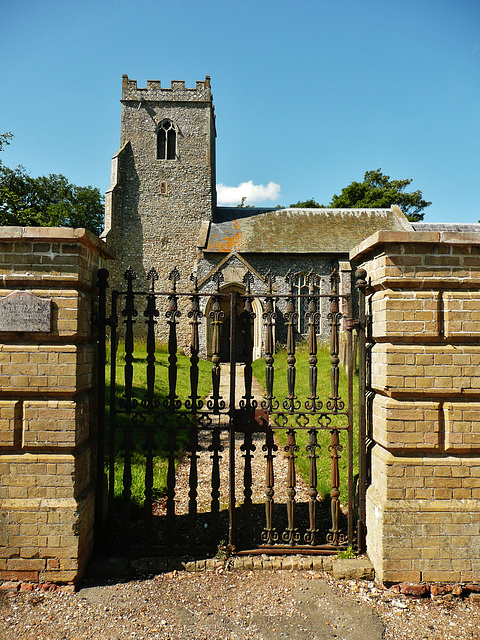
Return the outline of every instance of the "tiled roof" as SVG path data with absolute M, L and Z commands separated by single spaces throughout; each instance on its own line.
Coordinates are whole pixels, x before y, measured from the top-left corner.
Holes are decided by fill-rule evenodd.
M 276 209 L 222 208 L 218 207 L 215 211 L 214 221 L 210 223 L 206 245 L 204 239 L 200 244 L 205 252 L 223 253 L 233 251 L 252 253 L 346 253 L 370 235 L 379 230 L 400 231 L 412 231 L 412 226 L 397 207 L 390 209 L 303 209 L 296 208 Z

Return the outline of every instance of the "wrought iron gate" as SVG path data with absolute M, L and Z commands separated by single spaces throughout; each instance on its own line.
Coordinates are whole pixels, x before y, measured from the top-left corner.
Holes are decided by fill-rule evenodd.
M 153 268 L 148 275 L 149 287 L 136 289 L 137 277 L 131 268 L 125 274 L 126 289 L 108 291 L 108 270 L 98 271 L 99 304 L 98 319 L 99 349 L 99 428 L 96 518 L 97 535 L 109 548 L 131 553 L 179 553 L 198 554 L 213 553 L 222 545 L 238 552 L 299 553 L 335 553 L 348 545 L 362 553 L 365 549 L 365 499 L 366 477 L 365 434 L 365 270 L 356 271 L 359 314 L 354 320 L 352 293 L 340 294 L 338 274 L 332 271 L 330 292 L 318 293 L 318 276 L 310 271 L 308 295 L 294 294 L 292 272 L 286 274 L 287 294 L 279 295 L 274 289 L 275 277 L 269 272 L 265 275 L 263 295 L 252 292 L 253 277 L 248 271 L 244 278 L 245 294 L 221 292 L 222 272 L 214 274 L 215 290 L 201 293 L 193 276 L 191 291 L 180 291 L 178 270 L 170 273 L 170 291 L 155 291 L 158 275 Z M 317 336 L 321 298 L 329 305 L 330 396 L 318 397 Z M 262 309 L 262 344 L 265 391 L 261 397 L 254 397 L 252 368 L 254 304 L 256 298 Z M 299 387 L 296 353 L 298 312 L 303 309 L 307 328 L 308 382 L 305 389 Z M 211 392 L 206 398 L 199 393 L 200 359 L 207 346 L 201 342 L 206 322 L 211 324 Z M 286 335 L 286 370 L 275 370 L 275 329 L 277 307 L 282 304 Z M 180 371 L 177 352 L 182 319 L 189 322 L 188 370 Z M 168 363 L 161 365 L 158 361 L 158 331 L 163 317 L 168 332 Z M 339 395 L 341 336 L 346 344 L 347 397 Z M 359 403 L 354 411 L 354 370 L 353 329 L 357 330 Z M 143 494 L 140 506 L 132 501 L 133 474 L 138 472 L 139 460 Z M 221 335 L 229 330 L 230 365 L 220 363 Z M 319 466 L 325 471 L 329 466 L 330 491 L 320 497 L 318 484 Z M 164 465 L 166 479 L 162 495 L 157 495 L 154 478 L 158 465 Z M 344 456 L 348 461 L 345 498 L 341 496 L 339 461 Z M 144 362 L 137 362 L 135 330 L 143 328 Z M 176 390 L 181 374 L 188 379 L 189 396 L 180 398 Z M 242 380 L 238 378 L 238 340 L 242 338 Z M 281 398 L 275 393 L 283 376 L 286 391 Z M 277 486 L 279 464 L 284 466 L 282 487 Z M 228 324 L 221 304 L 228 300 L 230 314 Z M 303 481 L 299 483 L 298 465 L 303 456 Z M 178 481 L 179 467 L 187 479 L 181 486 Z M 210 311 L 204 315 L 205 297 L 210 297 Z M 207 500 L 199 497 L 208 483 Z M 327 433 L 329 442 L 319 446 Z M 135 376 L 144 371 L 140 384 Z M 163 379 L 166 389 L 158 389 Z

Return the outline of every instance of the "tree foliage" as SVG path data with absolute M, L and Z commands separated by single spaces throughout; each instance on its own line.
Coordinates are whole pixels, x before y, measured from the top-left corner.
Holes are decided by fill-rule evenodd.
M 322 205 L 317 202 L 312 198 L 305 201 L 299 201 L 295 203 L 290 204 L 290 207 L 299 208 L 324 208 L 324 205 Z
M 363 182 L 353 182 L 342 190 L 340 195 L 334 195 L 328 206 L 334 208 L 390 208 L 393 204 L 398 205 L 409 220 L 414 222 L 422 220 L 424 216 L 423 210 L 432 203 L 423 199 L 422 191 L 407 192 L 405 190 L 413 179 L 391 180 L 389 176 L 382 173 L 381 169 L 367 171 L 364 176 Z M 305 201 L 300 201 L 289 206 L 298 208 L 324 208 L 325 206 L 318 203 L 312 198 Z
M 413 179 L 391 180 L 389 176 L 382 173 L 381 169 L 365 172 L 363 182 L 353 182 L 342 190 L 340 195 L 333 195 L 330 206 L 336 208 L 389 208 L 393 204 L 398 205 L 409 220 L 414 222 L 422 220 L 424 216 L 423 210 L 432 203 L 423 199 L 421 190 L 410 192 L 405 191 Z
M 80 187 L 70 183 L 64 175 L 54 174 L 32 178 L 21 165 L 11 170 L 0 161 L 0 225 L 19 226 L 51 226 L 79 228 L 83 227 L 98 235 L 103 227 L 103 198 L 98 188 L 90 187 Z M 9 145 L 12 134 L 0 134 L 0 152 L 4 145 Z

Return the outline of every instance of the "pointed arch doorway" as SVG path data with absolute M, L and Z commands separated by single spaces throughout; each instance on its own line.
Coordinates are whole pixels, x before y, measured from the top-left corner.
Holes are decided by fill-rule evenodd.
M 235 321 L 236 329 L 235 359 L 237 363 L 242 363 L 245 359 L 244 353 L 245 349 L 245 329 L 243 319 L 241 315 L 243 311 L 245 288 L 241 283 L 229 283 L 220 289 L 221 294 L 238 293 L 237 305 Z M 222 362 L 230 362 L 230 304 L 229 297 L 222 297 L 222 310 L 224 315 L 222 323 L 221 342 L 220 358 Z M 252 305 L 255 316 L 253 324 L 253 359 L 255 360 L 261 356 L 262 343 L 262 323 L 261 321 L 263 310 L 261 303 L 256 297 L 252 301 Z M 212 309 L 213 301 L 213 296 L 207 302 L 205 313 L 207 348 L 207 357 L 211 359 L 212 353 L 212 327 L 209 314 Z

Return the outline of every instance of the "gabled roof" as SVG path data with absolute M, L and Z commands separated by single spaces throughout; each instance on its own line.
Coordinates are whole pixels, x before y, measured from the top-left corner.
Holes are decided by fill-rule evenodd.
M 249 271 L 262 282 L 265 282 L 264 277 L 259 274 L 249 263 L 243 256 L 233 251 L 227 255 L 205 276 L 198 282 L 198 287 L 200 288 L 209 281 L 216 272 L 223 270 L 228 263 L 236 259 L 238 261 Z
M 204 233 L 198 244 L 206 253 L 229 253 L 233 251 L 248 253 L 347 253 L 364 239 L 379 230 L 400 231 L 413 231 L 412 227 L 398 207 L 394 206 L 390 209 L 304 209 L 294 208 L 280 209 L 216 208 L 214 221 L 209 224 L 208 234 Z

